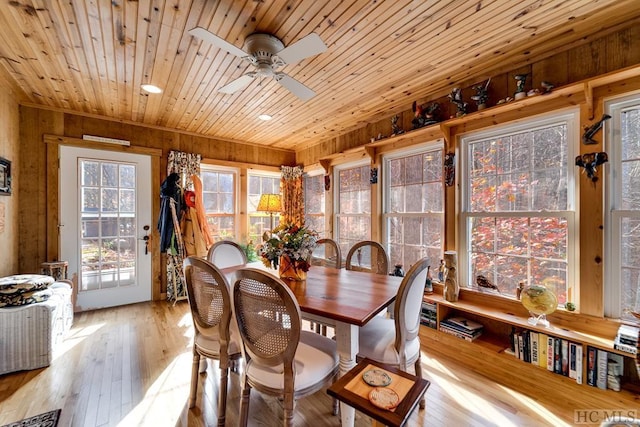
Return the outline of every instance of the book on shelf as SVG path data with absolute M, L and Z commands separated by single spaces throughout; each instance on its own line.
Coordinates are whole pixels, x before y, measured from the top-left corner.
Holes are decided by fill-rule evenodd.
M 531 331 L 527 330 L 526 330 L 524 331 L 523 332 L 523 341 L 524 361 L 530 364 L 531 360 L 531 344 L 530 337 Z
M 596 387 L 597 373 L 596 361 L 597 357 L 597 351 L 594 347 L 588 346 L 587 349 L 587 384 Z
M 583 346 L 579 344 L 576 347 L 576 383 L 578 384 L 582 384 L 583 382 Z
M 546 369 L 547 367 L 547 348 L 548 336 L 542 333 L 538 333 L 538 358 L 539 366 Z
M 615 391 L 620 391 L 621 387 L 621 378 L 623 374 L 624 370 L 624 358 L 622 355 L 614 353 L 609 353 L 607 363 L 607 388 L 611 389 Z
M 578 344 L 571 342 L 570 341 L 569 346 L 568 376 L 573 379 L 576 379 L 577 371 L 577 348 Z
M 569 343 L 568 341 L 563 339 L 561 342 L 561 374 L 567 376 L 569 376 Z
M 614 349 L 626 352 L 635 355 L 639 354 L 638 353 L 638 345 L 630 345 L 622 343 L 619 340 L 620 337 L 617 336 L 614 340 Z
M 523 332 L 519 332 L 517 335 L 518 343 L 518 356 L 520 360 L 524 360 L 524 341 Z
M 625 324 L 621 324 L 618 330 L 617 337 L 620 338 L 620 342 L 625 344 L 632 345 L 637 345 L 639 340 L 640 332 L 640 327 Z
M 561 351 L 562 347 L 562 342 L 563 340 L 559 338 L 555 338 L 554 341 L 554 365 L 553 372 L 558 374 L 562 374 L 562 361 L 561 359 L 562 355 Z
M 555 342 L 555 338 L 551 336 L 547 336 L 547 370 L 548 370 L 552 372 L 554 371 L 555 361 L 554 356 Z
M 538 333 L 534 331 L 530 331 L 529 334 L 529 342 L 531 354 L 530 359 L 530 363 L 535 364 L 533 365 L 538 365 L 538 356 L 539 358 L 538 349 Z
M 601 349 L 597 349 L 596 370 L 597 368 L 596 380 L 596 384 L 598 388 L 603 389 L 607 389 L 607 378 L 608 356 L 607 351 Z

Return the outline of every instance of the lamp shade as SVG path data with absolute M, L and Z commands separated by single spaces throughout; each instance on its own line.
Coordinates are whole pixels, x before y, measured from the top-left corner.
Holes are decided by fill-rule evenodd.
M 279 194 L 262 194 L 257 207 L 256 210 L 261 212 L 278 213 L 282 211 L 281 199 Z

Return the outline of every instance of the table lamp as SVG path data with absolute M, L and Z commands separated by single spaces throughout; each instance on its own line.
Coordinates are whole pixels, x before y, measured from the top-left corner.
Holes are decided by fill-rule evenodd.
M 270 230 L 273 230 L 273 213 L 280 213 L 282 210 L 281 198 L 279 194 L 262 194 L 257 207 L 256 210 L 262 212 L 268 212 L 270 215 Z

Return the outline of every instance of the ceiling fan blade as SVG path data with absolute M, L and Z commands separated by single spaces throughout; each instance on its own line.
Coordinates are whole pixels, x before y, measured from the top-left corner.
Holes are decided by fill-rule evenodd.
M 304 85 L 295 79 L 283 73 L 276 73 L 276 81 L 299 98 L 303 101 L 307 101 L 308 100 L 315 96 L 315 92 Z
M 248 73 L 229 83 L 218 90 L 218 92 L 227 94 L 231 94 L 245 87 L 252 81 L 255 76 L 255 73 Z
M 217 47 L 241 58 L 249 56 L 248 54 L 241 49 L 221 38 L 207 30 L 201 27 L 196 27 L 188 31 L 190 35 L 202 39 L 202 40 L 212 44 Z
M 320 37 L 315 33 L 310 33 L 310 34 L 296 42 L 288 46 L 276 54 L 278 57 L 286 63 L 290 64 L 298 62 L 305 58 L 313 56 L 326 51 L 327 47 Z

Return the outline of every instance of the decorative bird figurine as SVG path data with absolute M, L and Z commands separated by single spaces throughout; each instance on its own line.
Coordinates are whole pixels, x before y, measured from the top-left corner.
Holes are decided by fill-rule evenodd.
M 598 181 L 597 172 L 597 166 L 601 165 L 608 161 L 608 156 L 606 152 L 597 152 L 593 153 L 586 153 L 582 155 L 578 155 L 575 160 L 575 165 L 584 168 L 587 175 L 594 183 Z
M 583 144 L 587 145 L 591 144 L 595 144 L 598 142 L 592 139 L 595 134 L 602 128 L 604 121 L 605 121 L 611 118 L 611 116 L 607 114 L 603 114 L 602 118 L 598 121 L 590 126 L 586 127 L 582 136 L 582 140 Z
M 541 93 L 544 94 L 550 93 L 554 87 L 554 84 L 551 83 L 546 81 L 541 81 L 541 85 L 542 89 Z
M 489 281 L 484 275 L 480 274 L 481 275 L 477 275 L 476 280 L 477 285 L 481 288 L 494 290 L 500 293 L 500 291 L 497 286 Z

